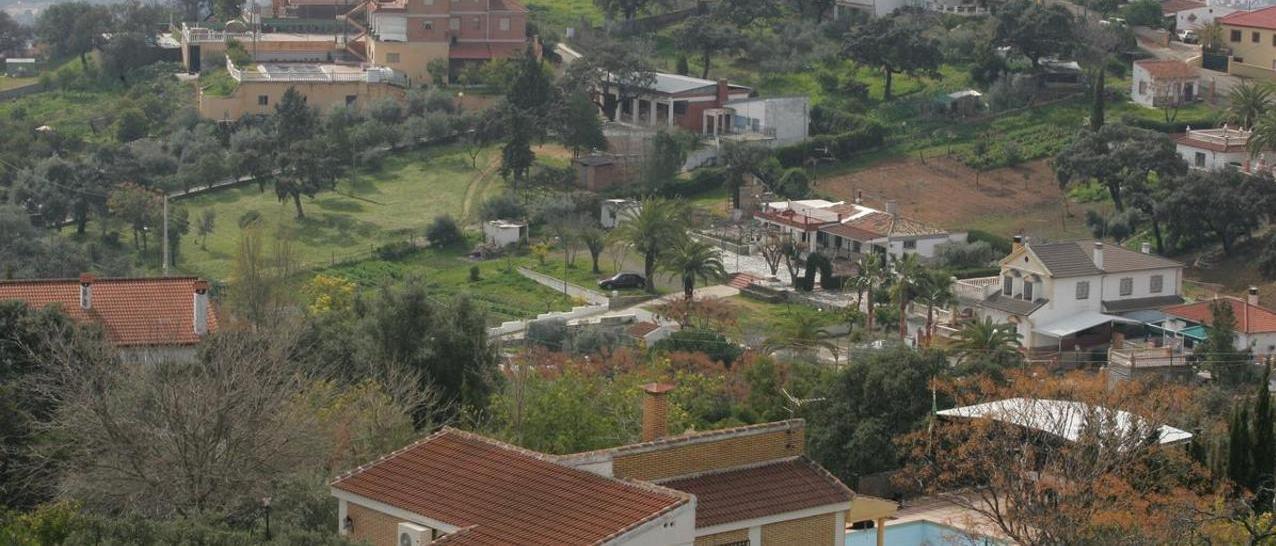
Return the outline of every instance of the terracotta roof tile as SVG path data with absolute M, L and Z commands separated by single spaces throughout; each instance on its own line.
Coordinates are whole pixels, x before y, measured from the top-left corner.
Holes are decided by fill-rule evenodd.
M 1145 70 L 1155 79 L 1190 79 L 1199 77 L 1199 73 L 1197 68 L 1182 61 L 1165 59 L 1147 59 L 1143 60 L 1135 61 L 1135 65 Z
M 459 527 L 474 527 L 442 543 L 528 546 L 558 544 L 590 544 L 604 541 L 691 501 L 686 495 L 657 486 L 617 480 L 554 463 L 549 456 L 451 428 L 443 430 L 333 481 L 332 487 Z
M 1216 20 L 1222 25 L 1267 29 L 1276 29 L 1276 6 L 1270 6 L 1265 8 L 1249 11 L 1240 11 L 1230 14 Z
M 1230 305 L 1236 320 L 1237 331 L 1249 334 L 1255 333 L 1276 332 L 1276 311 L 1259 306 L 1251 305 L 1246 301 L 1235 297 L 1227 296 L 1220 298 Z M 1209 326 L 1212 322 L 1212 314 L 1210 307 L 1212 300 L 1206 300 L 1193 303 L 1168 307 L 1161 310 L 1166 314 Z
M 137 278 L 95 279 L 92 284 L 91 307 L 87 310 L 80 307 L 80 280 L 73 279 L 0 281 L 0 300 L 20 299 L 36 309 L 56 304 L 74 321 L 101 324 L 108 341 L 119 346 L 191 345 L 200 341 L 194 330 L 194 291 L 197 282 L 204 282 L 194 277 L 168 277 L 164 278 Z M 210 304 L 207 315 L 208 332 L 216 332 L 218 325 L 216 306 Z
M 1193 148 L 1226 153 L 1248 151 L 1247 143 L 1248 139 L 1237 139 L 1231 143 L 1226 144 L 1221 142 L 1202 140 L 1194 137 L 1188 133 L 1177 134 L 1171 137 L 1176 143 Z
M 1162 13 L 1167 16 L 1172 15 L 1180 11 L 1197 8 L 1207 7 L 1206 3 L 1195 0 L 1166 0 L 1161 3 Z
M 834 504 L 845 504 L 842 510 L 848 509 L 853 493 L 836 478 L 805 457 L 797 457 L 750 467 L 744 467 L 662 482 L 664 486 L 696 495 L 696 524 L 698 528 L 775 515 Z

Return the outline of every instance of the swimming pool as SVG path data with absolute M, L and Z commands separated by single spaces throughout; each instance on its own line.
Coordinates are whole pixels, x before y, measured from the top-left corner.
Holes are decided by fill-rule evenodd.
M 885 546 L 1005 546 L 1005 542 L 987 537 L 969 534 L 957 528 L 925 520 L 889 525 L 885 526 Z M 876 546 L 876 528 L 849 532 L 846 536 L 845 546 Z

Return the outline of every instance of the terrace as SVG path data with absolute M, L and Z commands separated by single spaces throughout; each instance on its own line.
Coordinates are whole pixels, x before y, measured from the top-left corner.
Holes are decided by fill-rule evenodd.
M 337 64 L 301 64 L 267 63 L 256 64 L 240 69 L 227 58 L 227 71 L 237 82 L 321 82 L 326 83 L 343 82 L 385 83 L 407 88 L 408 84 L 407 75 L 387 67 L 375 66 L 356 66 Z

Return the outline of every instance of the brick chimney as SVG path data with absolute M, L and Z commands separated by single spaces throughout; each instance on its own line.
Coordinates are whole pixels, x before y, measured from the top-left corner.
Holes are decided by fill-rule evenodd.
M 1012 241 L 1012 253 L 1017 252 L 1023 247 L 1023 235 L 1014 235 Z
M 195 335 L 202 337 L 208 333 L 208 322 L 209 290 L 210 286 L 208 281 L 202 279 L 194 281 L 193 308 L 193 317 L 194 331 Z
M 729 91 L 728 80 L 724 79 L 719 79 L 717 82 L 717 102 L 716 106 L 720 107 L 725 104 L 729 99 Z
M 80 288 L 80 307 L 85 310 L 91 309 L 92 305 L 92 286 L 95 281 L 95 276 L 89 273 L 82 273 L 79 278 Z
M 667 436 L 667 421 L 668 407 L 667 394 L 673 389 L 675 385 L 660 383 L 650 383 L 643 386 L 645 394 L 643 402 L 642 431 L 642 441 L 652 441 Z
M 1096 241 L 1094 244 L 1093 257 L 1093 261 L 1095 265 L 1099 270 L 1103 270 L 1104 266 L 1103 253 L 1103 242 Z
M 896 216 L 898 212 L 898 208 L 896 200 L 887 200 L 885 203 L 885 213 L 892 216 Z
M 1258 288 L 1255 286 L 1250 286 L 1248 289 L 1247 300 L 1248 304 L 1254 306 L 1259 306 L 1259 299 Z

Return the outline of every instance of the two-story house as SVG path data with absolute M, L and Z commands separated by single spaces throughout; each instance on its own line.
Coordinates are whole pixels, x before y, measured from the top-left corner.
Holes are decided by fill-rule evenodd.
M 1181 303 L 1183 264 L 1151 254 L 1147 246 L 1140 252 L 1095 241 L 1078 241 L 1047 243 L 1025 243 L 1017 236 L 1012 252 L 1000 262 L 1001 271 L 997 278 L 959 280 L 956 291 L 963 307 L 977 315 L 1015 326 L 1025 349 L 1041 351 L 1064 351 L 1103 345 L 1110 341 L 1112 323 L 1138 324 L 1142 321 L 1125 315 Z
M 1276 81 L 1276 5 L 1250 11 L 1238 11 L 1215 20 L 1222 27 L 1224 44 L 1230 51 L 1228 70 L 1229 74 L 1269 81 Z
M 672 436 L 666 435 L 667 397 L 672 385 L 652 383 L 644 386 L 642 442 L 595 451 L 558 456 L 534 452 L 450 427 L 340 477 L 330 485 L 339 505 L 339 528 L 344 536 L 378 546 L 405 544 L 544 545 L 622 544 L 640 546 L 843 546 L 848 523 L 874 521 L 881 545 L 883 523 L 895 512 L 895 505 L 866 497 L 862 503 L 842 482 L 805 456 L 804 421 L 798 419 Z

